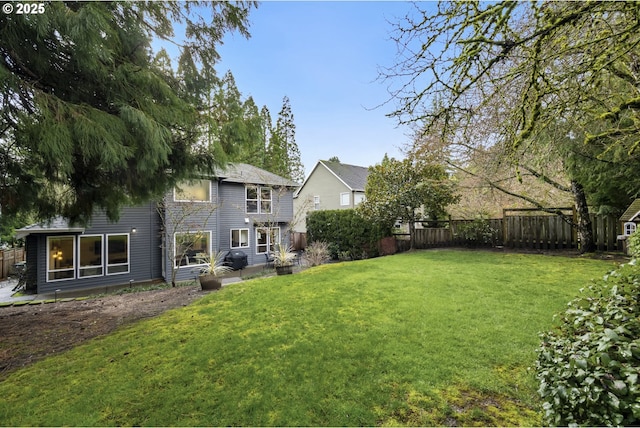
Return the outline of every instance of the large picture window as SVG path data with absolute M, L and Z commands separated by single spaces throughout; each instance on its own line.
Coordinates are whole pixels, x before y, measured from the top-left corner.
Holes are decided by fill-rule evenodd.
M 174 234 L 174 258 L 176 266 L 197 265 L 202 264 L 204 259 L 208 258 L 210 255 L 211 241 L 211 232 L 207 231 L 208 232 L 180 232 Z
M 75 236 L 62 236 L 60 237 L 47 237 L 47 244 L 48 253 L 47 257 L 47 281 L 53 281 L 75 279 Z
M 127 273 L 129 272 L 129 234 L 113 234 L 111 235 L 107 235 L 107 275 Z
M 79 260 L 78 277 L 82 277 L 101 276 L 103 273 L 103 242 L 102 235 L 79 236 Z
M 209 180 L 195 180 L 188 182 L 184 182 L 178 185 L 174 190 L 174 201 L 179 202 L 211 202 L 211 188 Z
M 268 252 L 275 253 L 275 247 L 280 241 L 280 228 L 278 227 L 270 228 L 265 227 L 256 229 L 257 251 L 258 254 L 263 254 Z
M 237 248 L 249 248 L 249 229 L 231 229 L 230 235 L 231 243 L 230 247 L 234 249 Z
M 252 186 L 246 186 L 246 213 L 251 214 L 270 214 L 272 209 L 272 189 L 268 187 Z

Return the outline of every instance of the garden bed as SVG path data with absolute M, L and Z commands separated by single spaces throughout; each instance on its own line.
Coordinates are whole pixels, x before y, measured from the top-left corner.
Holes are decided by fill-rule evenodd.
M 62 301 L 55 303 L 41 303 L 31 302 L 23 305 L 0 308 L 0 328 L 3 338 L 0 348 L 0 379 L 16 369 L 27 365 L 46 357 L 71 348 L 91 338 L 108 334 L 121 326 L 141 319 L 155 316 L 167 310 L 185 306 L 207 293 L 200 291 L 200 286 L 184 286 L 182 287 L 105 296 L 80 300 Z

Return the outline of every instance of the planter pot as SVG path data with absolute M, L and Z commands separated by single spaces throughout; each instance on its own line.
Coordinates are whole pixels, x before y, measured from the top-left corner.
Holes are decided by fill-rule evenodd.
M 217 277 L 213 275 L 209 275 L 205 274 L 199 276 L 199 280 L 202 290 L 216 290 L 220 289 L 222 285 L 221 280 Z
M 276 266 L 276 273 L 279 275 L 293 274 L 293 265 L 289 265 L 285 266 Z

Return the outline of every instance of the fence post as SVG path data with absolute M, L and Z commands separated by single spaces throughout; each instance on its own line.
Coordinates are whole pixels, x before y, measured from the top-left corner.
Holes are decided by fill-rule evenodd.
M 503 208 L 502 223 L 502 245 L 506 247 L 508 246 L 507 242 L 507 224 L 506 209 Z

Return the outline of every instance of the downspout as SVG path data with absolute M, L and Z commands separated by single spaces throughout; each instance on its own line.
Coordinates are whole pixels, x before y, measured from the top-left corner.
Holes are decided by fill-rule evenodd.
M 152 250 L 153 246 L 153 235 L 155 231 L 155 228 L 153 214 L 153 207 L 154 203 L 153 202 L 149 204 L 149 222 L 150 230 L 149 237 L 150 243 L 149 247 L 151 251 L 151 256 L 149 276 L 150 279 L 154 279 L 153 276 L 153 269 L 154 257 L 155 251 Z
M 220 215 L 221 205 L 219 191 L 219 179 L 216 179 L 215 184 L 216 182 L 216 199 L 215 220 L 216 226 L 215 235 L 216 249 L 216 253 L 220 251 Z

